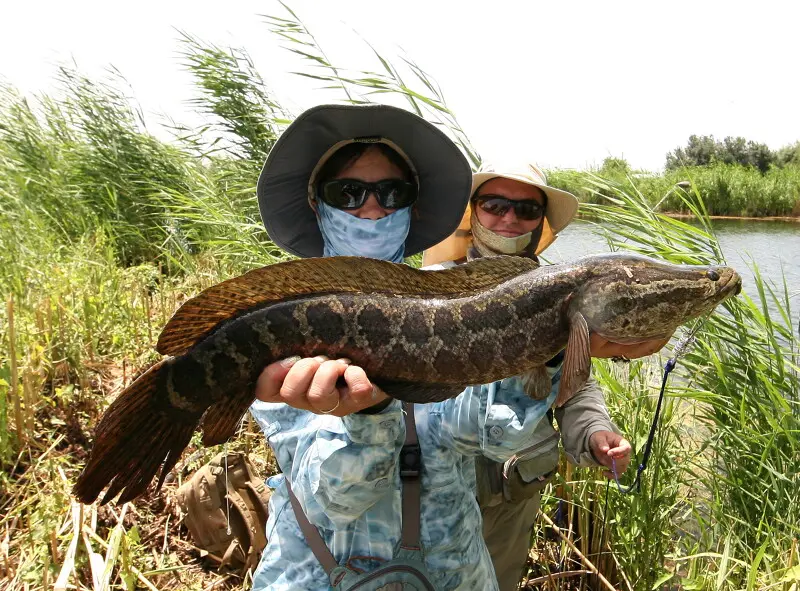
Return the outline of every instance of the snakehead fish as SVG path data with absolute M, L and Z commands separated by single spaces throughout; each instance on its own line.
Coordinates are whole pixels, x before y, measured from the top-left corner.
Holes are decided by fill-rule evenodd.
M 183 304 L 161 333 L 156 350 L 168 357 L 152 367 L 119 395 L 100 419 L 89 461 L 73 489 L 79 500 L 89 503 L 109 484 L 103 503 L 121 493 L 120 503 L 141 495 L 160 468 L 159 488 L 200 425 L 205 446 L 229 440 L 254 398 L 255 381 L 267 364 L 292 355 L 346 357 L 363 367 L 373 382 L 394 398 L 420 403 L 443 400 L 458 395 L 465 387 L 525 373 L 530 394 L 539 399 L 549 394 L 550 383 L 543 368 L 545 362 L 566 348 L 556 405 L 562 405 L 584 384 L 590 373 L 589 335 L 591 330 L 614 342 L 628 343 L 669 337 L 680 324 L 709 312 L 726 297 L 741 290 L 740 276 L 729 267 L 678 266 L 635 255 L 614 254 L 584 257 L 573 262 L 542 267 L 523 257 L 493 257 L 438 271 L 422 271 L 403 265 L 356 257 L 342 257 L 296 260 L 264 267 L 212 287 Z

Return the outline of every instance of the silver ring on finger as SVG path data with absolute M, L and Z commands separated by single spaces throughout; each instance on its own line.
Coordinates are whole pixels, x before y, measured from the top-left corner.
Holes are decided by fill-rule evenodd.
M 333 412 L 339 407 L 342 398 L 338 398 L 336 404 L 332 409 L 325 411 L 320 410 L 319 412 L 322 414 L 329 414 Z

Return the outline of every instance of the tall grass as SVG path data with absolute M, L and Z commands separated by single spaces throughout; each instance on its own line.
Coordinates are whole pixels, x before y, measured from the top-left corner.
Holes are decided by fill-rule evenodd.
M 123 91 L 120 76 L 104 82 L 90 80 L 74 70 L 61 67 L 60 78 L 62 98 L 58 100 L 46 97 L 33 104 L 8 87 L 0 90 L 0 155 L 3 165 L 0 175 L 0 198 L 4 216 L 14 216 L 45 228 L 67 244 L 100 227 L 112 241 L 121 263 L 129 264 L 157 258 L 165 235 L 163 216 L 153 198 L 157 187 L 182 192 L 188 191 L 188 178 L 195 163 L 177 147 L 157 140 L 144 129 L 141 118 Z
M 343 95 L 340 100 L 356 104 L 370 102 L 375 98 L 379 99 L 389 97 L 399 98 L 409 110 L 439 126 L 464 152 L 475 170 L 480 167 L 481 157 L 460 125 L 454 112 L 448 107 L 442 90 L 433 78 L 411 58 L 405 56 L 400 58 L 402 68 L 379 53 L 365 40 L 365 53 L 374 54 L 376 68 L 372 70 L 351 70 L 332 63 L 314 35 L 287 4 L 280 2 L 286 12 L 282 15 L 264 15 L 273 34 L 282 39 L 287 50 L 302 57 L 307 64 L 307 70 L 296 74 L 326 83 L 326 88 L 341 89 Z
M 181 60 L 196 81 L 195 108 L 210 119 L 203 129 L 177 128 L 174 142 L 159 142 L 144 126 L 121 76 L 97 82 L 65 68 L 60 95 L 27 100 L 11 88 L 0 89 L 0 288 L 4 305 L 0 320 L 0 533 L 0 573 L 14 590 L 48 588 L 68 566 L 74 526 L 87 534 L 77 547 L 71 584 L 91 586 L 90 547 L 111 547 L 105 561 L 117 586 L 154 584 L 159 588 L 249 587 L 246 580 L 220 578 L 201 565 L 178 521 L 169 493 L 120 508 L 74 514 L 67 494 L 88 445 L 90 429 L 109 399 L 153 358 L 152 345 L 167 317 L 186 298 L 223 279 L 285 256 L 270 242 L 260 222 L 254 188 L 260 162 L 290 117 L 272 96 L 245 50 L 219 48 L 184 34 Z M 622 496 L 593 470 L 566 468 L 544 507 L 560 506 L 573 544 L 621 588 L 650 589 L 667 582 L 695 589 L 736 589 L 775 586 L 797 566 L 798 508 L 798 345 L 790 323 L 790 294 L 759 279 L 745 292 L 776 304 L 768 309 L 743 295 L 702 326 L 695 349 L 678 365 L 641 495 Z M 625 177 L 616 182 L 593 176 L 564 176 L 584 198 L 587 213 L 602 220 L 609 243 L 676 262 L 701 263 L 725 258 L 714 236 L 704 179 L 714 171 L 697 169 L 666 177 Z M 271 33 L 308 64 L 300 73 L 341 91 L 341 101 L 357 102 L 391 97 L 445 129 L 478 167 L 480 158 L 434 80 L 411 59 L 402 58 L 399 66 L 375 51 L 375 70 L 352 70 L 333 64 L 302 21 L 288 9 L 284 15 L 266 17 Z M 614 420 L 641 451 L 653 411 L 663 358 L 620 365 L 598 360 L 594 371 L 606 391 Z M 547 588 L 597 588 L 597 577 L 585 573 L 569 544 L 537 537 L 535 570 Z M 701 221 L 698 227 L 659 214 L 658 210 L 686 211 Z M 213 452 L 197 450 L 179 468 L 191 469 Z M 236 445 L 247 447 L 264 439 L 246 432 Z M 548 579 L 548 575 L 570 567 L 578 574 Z M 675 182 L 689 178 L 695 185 L 676 190 Z M 258 456 L 265 474 L 274 469 Z
M 684 508 L 693 524 L 689 533 L 670 549 L 679 565 L 696 562 L 691 583 L 706 588 L 735 588 L 774 584 L 793 565 L 795 541 L 800 531 L 800 358 L 791 315 L 791 301 L 785 284 L 777 288 L 762 278 L 754 264 L 755 285 L 746 286 L 744 294 L 723 303 L 724 311 L 713 315 L 697 334 L 697 343 L 680 364 L 674 393 L 691 411 L 690 429 L 679 437 L 676 460 L 688 449 L 693 453 L 687 458 L 684 454 L 681 485 L 693 493 L 692 502 Z M 700 221 L 699 227 L 655 213 L 642 193 L 625 191 L 596 178 L 592 189 L 613 196 L 611 204 L 587 206 L 590 213 L 603 221 L 602 231 L 612 248 L 624 248 L 679 263 L 700 264 L 725 262 L 699 189 L 693 187 L 683 195 L 684 207 Z M 610 373 L 600 372 L 601 380 L 611 392 L 618 392 Z M 687 558 L 689 552 L 696 554 L 702 549 L 704 556 Z M 653 511 L 670 507 L 671 501 L 664 506 L 652 506 Z M 750 296 L 758 293 L 760 305 Z M 669 487 L 669 479 L 661 485 Z
M 558 480 L 543 500 L 544 511 L 552 515 L 572 537 L 580 550 L 617 589 L 651 589 L 656 582 L 670 576 L 663 556 L 675 550 L 678 530 L 676 517 L 691 501 L 682 481 L 682 464 L 691 456 L 691 449 L 683 446 L 684 433 L 683 422 L 686 412 L 675 398 L 670 397 L 664 403 L 659 427 L 647 469 L 643 475 L 640 490 L 634 494 L 620 494 L 615 483 L 606 481 L 596 469 L 575 468 L 562 461 Z M 595 360 L 594 375 L 603 388 L 613 420 L 641 455 L 655 410 L 660 376 L 658 364 L 640 360 L 624 364 Z M 560 548 L 557 560 L 534 566 L 530 576 L 542 576 L 544 572 L 579 570 L 584 564 L 566 548 Z M 546 536 L 538 536 L 533 549 L 539 555 L 554 555 Z M 575 589 L 576 576 L 544 587 L 548 589 Z M 603 588 L 593 575 L 582 575 L 577 581 L 598 589 Z M 622 477 L 623 484 L 629 484 L 637 464 L 632 461 L 631 477 Z
M 208 43 L 186 33 L 182 33 L 182 61 L 187 70 L 193 74 L 199 94 L 192 102 L 198 112 L 210 116 L 215 132 L 211 148 L 222 149 L 238 159 L 258 166 L 262 163 L 280 133 L 282 126 L 292 121 L 290 116 L 272 95 L 259 74 L 246 50 L 241 48 L 224 49 Z
M 584 203 L 600 203 L 608 197 L 614 197 L 613 189 L 607 193 L 594 187 L 591 179 L 596 176 L 614 187 L 642 193 L 649 205 L 658 205 L 660 211 L 685 214 L 691 213 L 684 200 L 686 190 L 679 185 L 688 181 L 702 196 L 708 215 L 761 217 L 766 216 L 800 216 L 800 167 L 791 165 L 780 168 L 773 167 L 763 174 L 757 169 L 733 164 L 716 163 L 706 166 L 687 167 L 661 174 L 639 173 L 607 167 L 594 171 L 553 170 L 548 173 L 548 178 L 551 183 L 576 195 Z

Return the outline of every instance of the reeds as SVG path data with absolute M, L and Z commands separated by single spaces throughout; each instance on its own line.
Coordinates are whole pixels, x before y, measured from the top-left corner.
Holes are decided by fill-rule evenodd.
M 186 298 L 223 279 L 285 256 L 268 240 L 259 217 L 254 188 L 261 160 L 288 117 L 266 86 L 245 51 L 217 48 L 185 35 L 182 58 L 199 85 L 195 108 L 215 118 L 205 130 L 183 130 L 172 144 L 150 136 L 119 75 L 101 83 L 63 69 L 61 97 L 26 100 L 11 88 L 0 89 L 0 290 L 4 304 L 0 326 L 0 570 L 9 589 L 44 589 L 64 581 L 79 588 L 150 586 L 157 588 L 249 587 L 236 578 L 224 579 L 203 568 L 181 529 L 168 493 L 127 506 L 74 514 L 68 492 L 88 446 L 89 430 L 111 397 L 154 357 L 152 343 L 169 316 Z M 623 497 L 594 470 L 566 468 L 544 501 L 545 512 L 564 503 L 567 542 L 536 536 L 536 586 L 549 589 L 599 588 L 595 574 L 572 552 L 571 543 L 618 588 L 649 589 L 668 584 L 697 589 L 788 588 L 798 576 L 800 407 L 797 338 L 792 326 L 791 297 L 785 286 L 764 281 L 756 272 L 756 281 L 701 328 L 696 345 L 676 370 L 641 494 Z M 601 221 L 610 244 L 677 262 L 698 263 L 724 260 L 709 213 L 784 212 L 798 202 L 797 181 L 788 167 L 757 178 L 737 169 L 719 167 L 613 180 L 584 175 L 569 177 L 566 187 L 583 196 L 588 214 Z M 398 65 L 375 52 L 375 71 L 351 71 L 333 64 L 297 15 L 290 11 L 267 19 L 272 32 L 310 65 L 301 73 L 341 91 L 341 100 L 355 102 L 391 96 L 446 129 L 477 167 L 481 160 L 434 80 L 410 58 Z M 654 410 L 662 358 L 621 365 L 596 361 L 595 374 L 606 392 L 613 418 L 640 451 Z M 235 444 L 252 447 L 265 475 L 274 470 L 258 433 Z M 212 456 L 215 450 L 200 450 L 186 456 L 182 468 L 193 469 Z M 685 212 L 695 217 L 694 225 L 659 215 L 662 210 Z
M 672 402 L 661 426 L 661 445 L 665 445 L 661 475 L 654 469 L 650 476 L 651 494 L 644 494 L 617 517 L 621 525 L 632 518 L 634 505 L 644 510 L 642 517 L 662 531 L 660 553 L 675 561 L 675 579 L 704 588 L 713 581 L 717 588 L 754 588 L 778 583 L 794 564 L 795 541 L 800 532 L 800 357 L 792 319 L 791 297 L 786 286 L 762 279 L 753 263 L 755 281 L 738 297 L 724 302 L 724 311 L 711 316 L 700 328 L 694 348 L 682 359 L 671 389 Z M 613 248 L 625 248 L 671 261 L 696 264 L 725 262 L 700 192 L 694 186 L 684 193 L 684 207 L 696 217 L 699 227 L 652 212 L 645 196 L 593 179 L 593 189 L 612 195 L 611 204 L 589 206 L 590 213 L 604 223 L 601 230 Z M 641 556 L 642 550 L 659 546 L 653 535 L 629 536 L 628 542 L 616 532 L 616 554 L 622 561 L 639 556 L 638 564 L 653 565 L 655 556 Z M 619 412 L 629 404 L 618 379 L 597 363 L 598 376 L 616 403 L 611 407 L 620 423 L 641 413 Z M 624 432 L 642 433 L 636 426 Z M 632 534 L 624 524 L 621 531 Z
M 780 168 L 773 167 L 763 174 L 757 169 L 733 164 L 716 163 L 712 165 L 688 167 L 659 174 L 644 172 L 631 172 L 607 167 L 592 171 L 552 170 L 548 174 L 548 179 L 553 185 L 573 193 L 584 203 L 607 203 L 614 195 L 614 189 L 607 191 L 595 189 L 592 179 L 597 177 L 610 186 L 629 192 L 640 192 L 650 206 L 658 206 L 658 211 L 686 214 L 690 213 L 683 198 L 687 192 L 684 185 L 689 184 L 702 195 L 705 207 L 709 215 L 755 217 L 800 215 L 800 166 L 788 165 Z

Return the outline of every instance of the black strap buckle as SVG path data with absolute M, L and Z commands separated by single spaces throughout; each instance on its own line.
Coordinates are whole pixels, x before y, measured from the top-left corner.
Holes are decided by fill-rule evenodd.
M 400 474 L 401 478 L 418 478 L 421 470 L 421 450 L 419 444 L 408 444 L 401 447 L 400 458 Z

